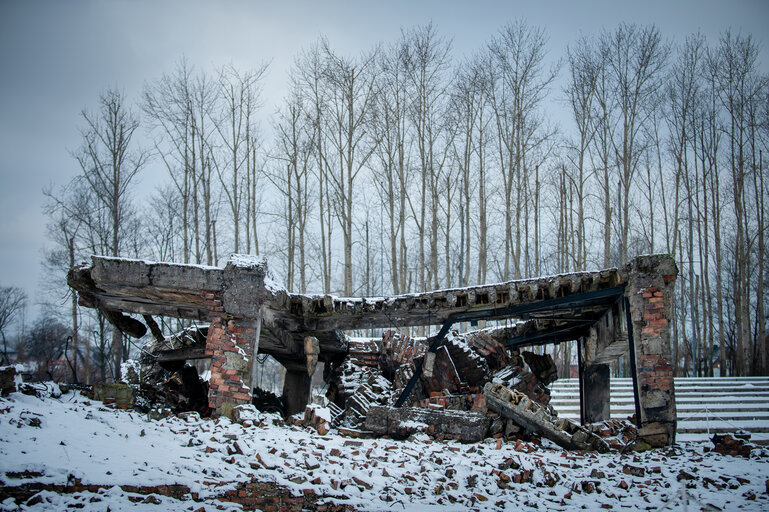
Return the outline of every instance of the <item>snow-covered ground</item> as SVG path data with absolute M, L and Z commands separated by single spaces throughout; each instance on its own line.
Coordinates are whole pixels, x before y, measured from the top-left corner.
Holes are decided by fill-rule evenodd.
M 553 444 L 503 443 L 491 440 L 476 444 L 434 441 L 423 435 L 402 442 L 389 439 L 354 439 L 338 435 L 335 429 L 323 437 L 310 428 L 280 425 L 275 416 L 261 415 L 257 425 L 240 425 L 227 419 L 203 420 L 191 414 L 154 421 L 134 411 L 114 410 L 75 393 L 43 398 L 14 393 L 0 400 L 0 510 L 64 510 L 70 507 L 86 510 L 240 510 L 240 505 L 218 501 L 223 492 L 247 481 L 273 482 L 298 494 L 309 488 L 322 497 L 321 503 L 347 504 L 359 510 L 685 510 L 769 510 L 769 450 L 755 449 L 750 459 L 707 453 L 705 443 L 687 443 L 637 454 L 605 454 L 565 452 Z M 9 496 L 9 489 L 28 483 L 65 484 L 77 481 L 105 486 L 102 490 L 57 494 L 46 490 L 22 504 Z M 201 500 L 136 495 L 118 486 L 153 486 L 161 484 L 184 484 Z

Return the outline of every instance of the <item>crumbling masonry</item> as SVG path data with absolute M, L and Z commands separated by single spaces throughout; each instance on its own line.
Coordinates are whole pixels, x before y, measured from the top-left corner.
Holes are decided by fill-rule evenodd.
M 471 389 L 447 366 L 460 364 L 463 375 L 487 371 L 483 365 L 499 365 L 495 372 L 510 364 L 508 352 L 530 346 L 578 340 L 581 393 L 581 413 L 583 424 L 610 419 L 608 363 L 621 355 L 629 358 L 635 385 L 636 419 L 640 437 L 653 446 L 669 445 L 675 440 L 676 416 L 669 334 L 674 281 L 678 271 L 672 258 L 663 254 L 638 257 L 624 267 L 375 299 L 292 294 L 272 283 L 264 262 L 245 256 L 235 256 L 222 268 L 154 262 L 93 256 L 91 264 L 72 269 L 67 282 L 78 292 L 80 305 L 100 309 L 109 321 L 131 336 L 143 336 L 148 326 L 159 341 L 164 341 L 152 316 L 184 318 L 208 327 L 207 338 L 179 346 L 170 346 L 155 353 L 158 361 L 171 364 L 210 357 L 209 404 L 218 415 L 230 415 L 235 406 L 251 402 L 254 389 L 252 378 L 257 353 L 270 354 L 287 369 L 283 395 L 289 414 L 303 411 L 309 397 L 311 375 L 320 360 L 330 368 L 340 368 L 354 346 L 342 332 L 346 330 L 443 324 L 440 337 L 407 357 L 422 356 L 418 365 L 410 366 L 411 372 L 392 367 L 394 382 L 403 384 L 416 379 L 425 371 L 437 371 L 445 381 L 435 385 L 454 387 L 470 397 L 483 397 L 483 389 Z M 480 320 L 500 320 L 517 319 L 515 325 L 494 331 L 495 343 L 473 348 L 476 353 L 502 347 L 500 358 L 467 358 L 442 340 L 452 325 Z M 127 314 L 143 315 L 144 323 Z M 404 398 L 412 391 L 407 384 Z

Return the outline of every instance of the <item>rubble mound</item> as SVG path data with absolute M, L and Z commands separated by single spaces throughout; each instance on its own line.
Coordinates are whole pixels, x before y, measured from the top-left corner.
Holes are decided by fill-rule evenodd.
M 714 434 L 711 440 L 714 446 L 712 451 L 723 455 L 739 456 L 749 458 L 752 450 L 757 447 L 749 442 L 751 437 L 749 433 L 745 432 L 740 432 L 733 434 Z

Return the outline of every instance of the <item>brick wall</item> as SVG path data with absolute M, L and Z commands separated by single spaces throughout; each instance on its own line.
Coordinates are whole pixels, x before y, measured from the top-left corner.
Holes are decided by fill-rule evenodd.
M 253 362 L 252 352 L 255 333 L 253 322 L 228 317 L 224 312 L 221 297 L 215 292 L 203 291 L 202 295 L 206 307 L 214 319 L 210 326 L 206 343 L 206 355 L 211 357 L 211 377 L 209 383 L 209 406 L 214 410 L 214 414 L 230 416 L 233 407 L 251 402 L 250 384 L 250 366 Z

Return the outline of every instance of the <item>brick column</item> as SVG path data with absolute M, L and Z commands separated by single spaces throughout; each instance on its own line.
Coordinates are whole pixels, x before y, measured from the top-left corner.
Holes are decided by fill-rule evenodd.
M 670 324 L 672 317 L 672 302 L 674 298 L 674 284 L 678 270 L 671 256 L 665 255 L 640 256 L 626 266 L 627 278 L 626 296 L 629 302 L 633 345 L 635 358 L 635 377 L 637 385 L 637 403 L 639 436 L 651 445 L 657 447 L 671 444 L 675 441 L 676 429 L 676 412 L 673 370 L 671 362 Z
M 230 416 L 234 406 L 251 403 L 250 376 L 250 368 L 249 363 L 253 364 L 252 345 L 255 334 L 253 321 L 233 318 L 225 313 L 220 295 L 210 291 L 203 291 L 202 295 L 206 306 L 213 318 L 206 341 L 206 355 L 211 357 L 211 376 L 209 382 L 209 405 L 216 415 Z

